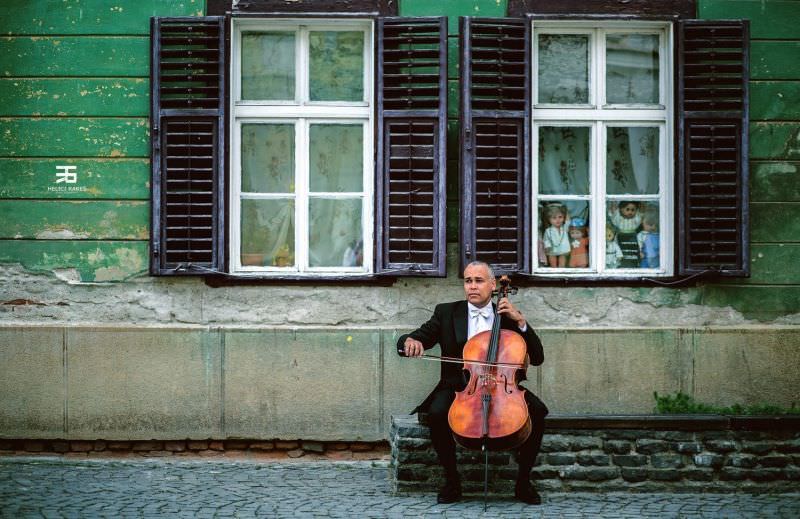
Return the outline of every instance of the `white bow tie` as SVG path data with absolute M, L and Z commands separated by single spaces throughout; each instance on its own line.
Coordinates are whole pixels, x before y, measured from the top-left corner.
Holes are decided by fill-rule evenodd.
M 477 309 L 479 308 L 470 309 L 470 314 L 471 318 L 476 318 L 474 317 L 480 316 L 484 318 L 484 319 L 488 318 L 490 314 L 490 310 L 488 307 L 484 307 L 484 308 Z

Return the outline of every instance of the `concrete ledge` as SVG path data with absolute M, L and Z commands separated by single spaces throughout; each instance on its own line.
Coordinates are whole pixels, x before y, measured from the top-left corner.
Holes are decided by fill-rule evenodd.
M 548 491 L 723 492 L 776 493 L 800 491 L 800 417 L 679 416 L 548 416 L 542 448 L 532 473 L 539 489 Z M 419 423 L 416 416 L 403 415 L 392 418 L 390 478 L 395 492 L 429 491 L 442 483 L 442 474 L 430 442 L 428 427 Z M 489 458 L 489 489 L 494 493 L 510 493 L 516 474 L 516 465 L 510 452 L 491 452 Z M 483 454 L 459 448 L 457 454 L 465 492 L 481 492 L 483 485 L 484 469 Z

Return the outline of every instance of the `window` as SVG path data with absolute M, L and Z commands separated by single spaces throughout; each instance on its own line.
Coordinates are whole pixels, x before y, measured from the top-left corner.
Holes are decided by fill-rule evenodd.
M 294 6 L 266 0 L 256 3 L 215 5 L 215 9 L 232 10 L 232 17 L 153 18 L 151 40 L 152 66 L 151 97 L 152 190 L 151 275 L 199 275 L 225 278 L 300 280 L 356 280 L 382 276 L 445 276 L 445 195 L 447 91 L 447 18 L 410 18 L 375 16 L 397 8 L 379 0 L 359 2 L 365 13 L 352 13 L 349 1 L 344 15 L 323 15 L 339 3 L 317 2 Z M 296 10 L 280 16 L 279 9 L 290 7 Z M 317 10 L 308 16 L 295 9 Z
M 663 23 L 534 22 L 532 44 L 532 197 L 532 220 L 537 231 L 533 273 L 544 275 L 672 275 L 671 217 L 673 213 L 672 130 L 672 41 L 670 27 Z
M 359 22 L 328 19 L 321 21 L 277 20 L 234 20 L 233 60 L 232 144 L 230 242 L 231 271 L 236 272 L 288 272 L 302 274 L 328 272 L 361 274 L 372 271 L 373 187 L 372 141 L 374 104 L 372 92 L 372 20 Z
M 748 276 L 747 145 L 748 26 L 746 21 L 684 20 L 665 12 L 662 21 L 605 16 L 504 18 L 463 18 L 461 24 L 461 186 L 461 262 L 483 260 L 501 272 L 526 275 L 537 280 L 635 280 L 710 275 Z M 514 13 L 527 6 L 515 1 Z

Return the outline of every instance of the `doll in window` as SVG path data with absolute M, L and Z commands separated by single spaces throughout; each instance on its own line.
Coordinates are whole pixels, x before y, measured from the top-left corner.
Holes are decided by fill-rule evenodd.
M 620 268 L 635 268 L 639 267 L 640 259 L 640 251 L 637 239 L 637 233 L 641 225 L 642 217 L 639 208 L 639 203 L 632 201 L 623 201 L 618 204 L 614 203 L 610 203 L 608 219 L 617 230 L 617 241 L 623 253 L 623 257 L 620 263 Z
M 637 235 L 637 241 L 640 253 L 640 267 L 645 268 L 659 268 L 660 264 L 660 242 L 658 213 L 656 208 L 648 208 L 644 213 L 642 220 L 642 229 Z
M 567 209 L 563 204 L 558 203 L 547 205 L 544 210 L 544 220 L 548 225 L 543 236 L 543 242 L 549 267 L 557 267 L 561 268 L 565 267 L 570 250 L 569 236 L 567 231 L 568 219 Z
M 607 223 L 606 228 L 606 268 L 611 269 L 619 268 L 620 262 L 623 258 L 623 254 L 616 239 L 616 231 L 613 225 Z
M 585 268 L 589 266 L 588 257 L 588 247 L 589 241 L 587 228 L 585 222 L 582 218 L 573 218 L 569 225 L 570 252 L 568 264 L 569 268 Z

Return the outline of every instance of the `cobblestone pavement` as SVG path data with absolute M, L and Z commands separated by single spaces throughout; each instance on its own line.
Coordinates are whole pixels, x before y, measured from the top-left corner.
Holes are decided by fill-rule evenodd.
M 391 495 L 386 462 L 260 462 L 135 460 L 93 461 L 56 458 L 9 457 L 0 460 L 0 518 L 52 517 L 259 517 L 282 518 L 325 517 L 359 518 L 430 517 L 468 518 L 474 517 L 509 518 L 706 518 L 800 518 L 800 493 L 776 495 L 716 494 L 575 494 L 545 493 L 543 506 L 531 507 L 515 501 L 512 496 L 490 498 L 485 513 L 482 497 L 470 497 L 456 504 L 436 505 L 434 493 L 395 496 Z

